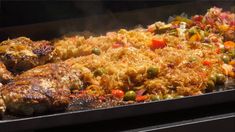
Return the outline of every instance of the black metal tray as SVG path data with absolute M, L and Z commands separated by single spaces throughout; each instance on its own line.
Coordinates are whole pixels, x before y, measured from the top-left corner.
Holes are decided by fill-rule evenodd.
M 29 130 L 53 127 L 77 124 L 88 123 L 98 121 L 113 119 L 143 115 L 185 109 L 228 102 L 235 102 L 235 89 L 229 89 L 231 90 L 220 91 L 197 96 L 192 96 L 178 99 L 157 101 L 157 102 L 141 103 L 123 106 L 119 106 L 110 108 L 102 109 L 89 110 L 60 113 L 31 117 L 14 119 L 6 120 L 0 120 L 0 132 L 15 131 L 25 130 Z M 210 3 L 206 3 L 188 3 L 186 4 L 174 5 L 165 7 L 153 8 L 145 9 L 141 10 L 122 13 L 104 15 L 96 16 L 85 18 L 80 18 L 76 19 L 66 20 L 21 26 L 14 27 L 0 28 L 0 41 L 8 38 L 12 38 L 22 36 L 30 37 L 34 40 L 45 39 L 52 39 L 68 33 L 74 32 L 85 31 L 83 30 L 91 31 L 97 33 L 104 33 L 107 31 L 113 30 L 121 28 L 131 28 L 135 25 L 141 24 L 144 25 L 150 24 L 158 20 L 166 20 L 168 16 L 181 13 L 184 11 L 190 14 L 202 13 L 206 12 L 206 9 L 214 6 Z M 220 3 L 222 8 L 229 9 L 231 2 L 229 3 Z M 156 14 L 153 12 L 161 12 L 161 14 Z M 190 7 L 198 7 L 198 8 L 193 9 Z M 170 11 L 165 9 L 171 9 Z M 197 10 L 199 8 L 202 10 Z
M 115 107 L 104 109 L 87 110 L 70 112 L 39 116 L 24 118 L 8 120 L 4 120 L 0 121 L 0 132 L 25 130 L 40 129 L 45 128 L 62 126 L 78 124 L 85 123 L 90 123 L 95 121 L 99 121 L 111 119 L 115 119 L 119 118 L 136 116 L 148 114 L 165 112 L 178 110 L 197 107 L 202 106 L 217 104 L 227 102 L 235 102 L 235 89 L 228 90 L 219 92 L 208 93 L 203 95 L 195 96 L 191 96 L 178 99 L 168 100 L 156 101 L 158 102 L 141 103 L 129 105 Z

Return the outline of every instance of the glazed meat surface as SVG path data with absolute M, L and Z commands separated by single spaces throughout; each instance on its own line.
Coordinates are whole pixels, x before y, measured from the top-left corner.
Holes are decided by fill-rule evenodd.
M 79 65 L 76 65 L 76 61 L 68 61 L 60 63 L 50 64 L 37 67 L 30 70 L 24 73 L 17 77 L 11 82 L 5 85 L 1 89 L 1 94 L 5 103 L 7 108 L 10 112 L 22 114 L 31 115 L 35 113 L 40 113 L 44 112 L 48 110 L 53 111 L 64 109 L 69 104 L 70 87 L 80 86 L 81 68 Z
M 4 84 L 13 79 L 13 77 L 12 73 L 7 70 L 5 65 L 0 61 L 0 83 L 3 83 Z
M 0 60 L 5 64 L 8 69 L 14 72 L 20 72 L 26 70 L 27 70 L 36 66 L 44 64 L 50 60 L 50 54 L 53 50 L 53 47 L 49 41 L 33 41 L 28 38 L 24 37 L 18 37 L 20 38 L 6 40 L 0 43 Z

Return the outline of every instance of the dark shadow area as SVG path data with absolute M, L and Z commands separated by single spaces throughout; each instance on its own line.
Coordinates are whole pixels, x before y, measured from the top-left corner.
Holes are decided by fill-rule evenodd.
M 77 18 L 102 14 L 108 14 L 112 13 L 128 11 L 138 9 L 157 7 L 167 5 L 177 4 L 183 2 L 171 1 L 142 1 L 144 0 L 138 1 L 104 1 L 100 0 L 94 1 L 57 1 L 48 1 L 50 0 L 42 1 L 32 1 L 28 0 L 26 1 L 1 1 L 0 16 L 0 27 L 10 26 L 17 25 L 22 25 L 34 23 L 44 22 L 57 20 L 73 18 Z

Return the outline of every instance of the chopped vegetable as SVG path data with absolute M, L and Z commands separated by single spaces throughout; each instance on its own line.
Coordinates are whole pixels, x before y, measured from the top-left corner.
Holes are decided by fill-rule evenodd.
M 156 25 L 154 24 L 150 25 L 149 25 L 147 29 L 147 33 L 148 32 L 154 33 L 154 32 L 156 29 Z
M 169 94 L 166 94 L 166 96 L 165 94 L 163 98 L 166 99 L 173 99 L 173 96 Z
M 235 48 L 235 43 L 232 41 L 226 41 L 225 43 L 224 41 L 224 46 L 226 49 L 230 49 Z
M 215 83 L 217 78 L 215 74 L 211 74 L 209 79 L 213 81 Z
M 149 97 L 144 95 L 142 96 L 136 96 L 136 101 L 138 102 L 142 102 L 147 100 L 148 98 Z
M 193 62 L 197 60 L 197 58 L 195 57 L 190 57 L 189 60 L 191 62 Z
M 119 98 L 123 98 L 124 96 L 124 92 L 121 90 L 115 89 L 117 90 L 112 90 L 111 92 L 114 97 Z
M 150 48 L 153 50 L 162 48 L 166 47 L 166 43 L 163 39 L 159 39 L 155 38 L 153 39 L 152 40 L 152 44 L 151 42 Z
M 218 28 L 221 32 L 224 32 L 228 30 L 229 28 L 229 26 L 225 24 L 221 25 L 219 25 Z
M 224 83 L 226 80 L 226 78 L 224 74 L 217 74 L 216 77 L 216 81 L 217 79 L 216 83 L 219 84 L 224 84 Z
M 232 60 L 228 63 L 231 65 L 234 67 L 235 67 L 235 60 Z
M 176 16 L 174 21 L 185 22 L 189 25 L 193 24 L 192 23 L 192 20 L 189 19 L 185 17 L 180 16 Z
M 223 55 L 222 58 L 222 59 L 225 63 L 229 63 L 230 59 L 231 58 L 227 55 Z
M 157 32 L 158 33 L 160 33 L 158 34 L 164 33 L 171 28 L 172 25 L 170 24 L 165 25 L 160 27 L 158 27 Z
M 147 70 L 147 74 L 148 78 L 153 78 L 157 76 L 159 72 L 159 68 L 155 67 L 149 67 Z
M 118 48 L 123 46 L 119 43 L 115 43 L 111 46 L 114 48 Z
M 196 15 L 192 17 L 192 20 L 198 22 L 202 22 L 203 18 L 203 16 L 201 15 Z
M 211 66 L 213 64 L 209 61 L 205 60 L 204 62 L 203 60 L 203 65 L 207 66 Z
M 98 48 L 93 48 L 92 51 L 93 54 L 100 55 L 101 53 L 100 49 Z
M 159 95 L 151 95 L 150 98 L 153 102 L 154 101 L 161 100 L 161 96 Z
M 95 77 L 103 75 L 104 71 L 103 69 L 99 68 L 100 69 L 96 69 L 94 72 L 94 75 Z
M 215 89 L 215 85 L 213 81 L 211 80 L 210 79 L 207 83 L 206 92 L 211 92 Z
M 129 90 L 131 91 L 127 91 L 124 96 L 124 100 L 127 101 L 131 101 L 129 100 L 135 101 L 136 97 L 136 95 L 135 91 Z
M 185 96 L 181 95 L 176 95 L 175 98 L 183 98 Z
M 200 41 L 202 38 L 199 33 L 195 33 L 197 34 L 192 35 L 189 40 L 189 41 L 193 42 L 196 41 Z
M 188 32 L 192 35 L 197 33 L 197 30 L 195 26 L 193 27 L 188 30 Z
M 235 48 L 230 50 L 229 50 L 228 54 L 231 58 L 235 58 Z

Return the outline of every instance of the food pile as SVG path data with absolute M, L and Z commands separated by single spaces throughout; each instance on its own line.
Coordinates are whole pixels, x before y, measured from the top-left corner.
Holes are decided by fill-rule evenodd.
M 215 7 L 208 10 L 205 15 L 196 15 L 189 18 L 178 16 L 174 17 L 169 23 L 157 22 L 145 28 L 138 28 L 130 30 L 123 29 L 113 32 L 109 32 L 102 36 L 93 36 L 87 37 L 78 35 L 50 41 L 33 41 L 25 37 L 21 37 L 4 41 L 0 43 L 0 79 L 4 85 L 0 89 L 0 109 L 4 112 L 6 108 L 9 113 L 27 115 L 32 115 L 52 111 L 77 110 L 85 108 L 91 109 L 93 108 L 108 107 L 139 102 L 146 102 L 167 99 L 180 98 L 186 96 L 198 95 L 209 92 L 216 91 L 216 86 L 224 84 L 229 77 L 235 79 L 235 14 L 230 12 L 226 12 L 219 8 Z

